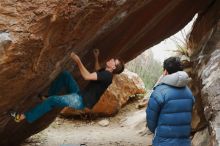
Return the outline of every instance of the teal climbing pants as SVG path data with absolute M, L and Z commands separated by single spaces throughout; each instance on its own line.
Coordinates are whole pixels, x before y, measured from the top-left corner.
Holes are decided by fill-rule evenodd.
M 53 109 L 53 108 L 60 107 L 70 107 L 79 110 L 84 109 L 85 107 L 83 103 L 82 97 L 80 94 L 80 90 L 78 85 L 76 81 L 75 81 L 70 73 L 66 71 L 64 71 L 53 81 L 49 89 L 48 95 L 50 96 L 40 104 L 39 104 L 30 110 L 24 113 L 25 116 L 27 121 L 30 123 L 34 122 L 46 113 Z M 65 95 L 58 95 L 59 93 L 64 87 L 67 92 L 67 94 Z

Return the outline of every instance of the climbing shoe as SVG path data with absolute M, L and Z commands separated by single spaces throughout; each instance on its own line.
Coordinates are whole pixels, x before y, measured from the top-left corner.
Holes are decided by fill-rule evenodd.
M 20 122 L 21 120 L 20 116 L 21 118 L 21 116 L 22 115 L 17 112 L 12 110 L 9 111 L 10 116 L 14 119 L 15 122 Z

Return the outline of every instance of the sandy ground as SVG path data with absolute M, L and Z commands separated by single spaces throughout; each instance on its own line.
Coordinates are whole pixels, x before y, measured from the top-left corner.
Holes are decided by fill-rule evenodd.
M 146 132 L 145 123 L 145 109 L 139 110 L 135 108 L 137 102 L 133 102 L 122 108 L 120 112 L 114 117 L 106 118 L 100 118 L 93 120 L 82 120 L 57 118 L 48 128 L 33 136 L 27 139 L 21 146 L 81 146 L 140 146 L 147 146 L 151 144 L 152 135 Z M 99 125 L 99 122 L 104 119 L 110 122 L 108 126 L 104 127 Z

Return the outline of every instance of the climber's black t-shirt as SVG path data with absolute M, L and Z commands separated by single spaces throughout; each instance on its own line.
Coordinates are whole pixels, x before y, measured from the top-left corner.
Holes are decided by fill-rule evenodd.
M 111 72 L 105 70 L 101 70 L 95 73 L 97 73 L 97 80 L 93 81 L 90 81 L 86 87 L 81 91 L 81 94 L 83 98 L 83 101 L 86 107 L 92 109 L 94 105 L 98 102 L 100 98 L 105 91 L 112 82 L 112 80 L 113 76 Z

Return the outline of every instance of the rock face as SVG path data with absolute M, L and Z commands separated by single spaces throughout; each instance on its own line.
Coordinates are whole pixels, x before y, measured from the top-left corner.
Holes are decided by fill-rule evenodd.
M 208 131 L 206 128 L 207 134 L 203 131 L 196 133 L 194 137 L 193 142 L 194 143 L 200 144 L 200 146 L 216 146 L 220 144 L 220 99 L 220 6 L 220 1 L 216 1 L 212 6 L 209 11 L 206 12 L 203 16 L 198 18 L 194 25 L 194 28 L 191 34 L 190 39 L 191 48 L 192 54 L 192 60 L 194 64 L 192 73 L 193 75 L 193 79 L 194 93 L 196 97 L 197 104 L 195 108 L 196 112 L 195 113 L 197 122 L 194 126 L 195 129 L 199 129 L 204 126 L 208 125 Z M 208 140 L 204 141 L 201 136 L 208 138 Z
M 210 137 L 209 133 L 208 128 L 205 128 L 205 129 L 196 133 L 193 138 L 192 142 L 192 146 L 209 146 L 210 144 L 210 140 L 209 142 Z
M 89 113 L 98 115 L 107 116 L 111 116 L 117 113 L 121 108 L 124 104 L 126 104 L 129 99 L 130 96 L 137 94 L 143 94 L 145 93 L 145 89 L 143 81 L 142 81 L 138 75 L 125 69 L 125 70 L 122 74 L 115 76 L 112 83 L 106 91 L 102 96 L 100 100 L 94 107 L 92 110 L 93 111 L 85 111 L 85 113 Z M 82 114 L 82 112 L 77 112 L 77 111 L 70 108 L 64 108 L 64 109 L 61 113 L 62 115 L 67 116 Z
M 70 64 L 69 53 L 73 51 L 77 52 L 90 70 L 93 65 L 91 59 L 91 50 L 97 47 L 101 49 L 102 55 L 100 59 L 103 63 L 110 57 L 119 56 L 123 58 L 126 62 L 135 57 L 146 49 L 175 33 L 186 25 L 196 13 L 205 12 L 215 0 L 193 0 L 155 0 L 151 1 L 145 0 L 90 0 L 92 1 L 84 0 L 24 0 L 20 1 L 14 0 L 1 0 L 0 5 L 0 80 L 0 113 L 0 145 L 13 145 L 17 144 L 22 140 L 43 129 L 51 122 L 58 112 L 55 110 L 33 124 L 28 124 L 24 122 L 20 124 L 14 124 L 7 115 L 7 111 L 12 108 L 22 112 L 37 104 L 38 101 L 36 95 L 47 88 L 50 83 L 60 71 L 66 68 L 70 69 Z M 75 72 L 76 76 L 79 74 Z

